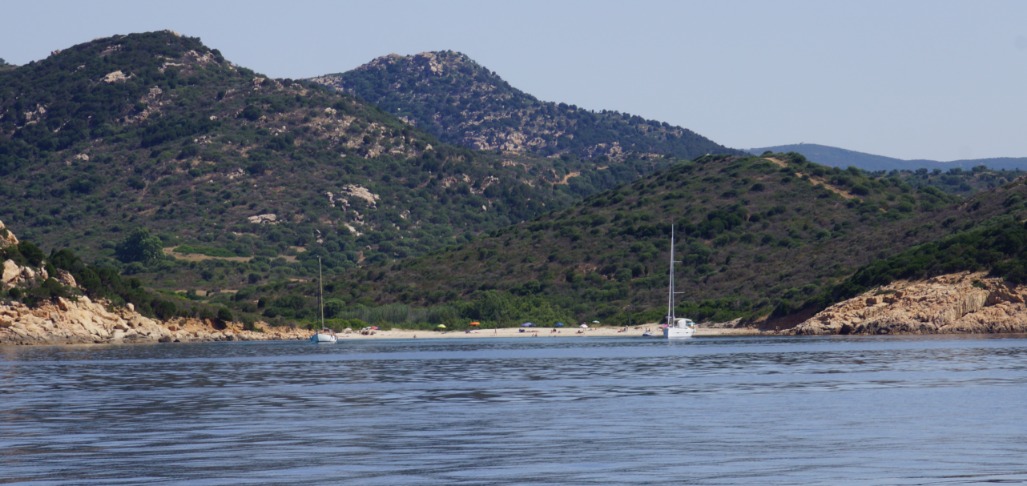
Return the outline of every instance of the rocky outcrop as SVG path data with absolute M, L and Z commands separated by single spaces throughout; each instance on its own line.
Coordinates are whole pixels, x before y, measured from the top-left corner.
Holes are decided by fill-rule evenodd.
M 17 265 L 13 260 L 5 260 L 2 265 L 2 277 L 0 277 L 0 291 L 15 286 L 23 285 L 40 280 L 46 280 L 48 276 L 44 268 L 34 269 Z
M 255 224 L 268 224 L 273 225 L 278 223 L 278 219 L 276 214 L 272 213 L 268 213 L 266 214 L 261 214 L 247 217 L 249 222 Z
M 7 229 L 2 221 L 0 221 L 0 249 L 8 246 L 17 245 L 19 242 L 15 235 Z
M 652 154 L 672 154 L 677 157 L 693 159 L 708 153 L 730 153 L 734 152 L 688 129 L 616 112 L 596 112 L 561 103 L 545 102 L 514 88 L 496 74 L 459 52 L 439 51 L 406 56 L 393 54 L 378 58 L 349 72 L 315 77 L 311 81 L 338 89 L 366 100 L 445 141 L 482 151 L 498 151 L 509 154 L 534 154 L 547 157 L 567 154 L 591 160 L 604 158 L 613 163 L 623 162 L 629 158 L 645 158 Z M 588 170 L 592 164 L 579 166 Z
M 833 305 L 795 327 L 792 333 L 803 335 L 842 334 L 925 334 L 950 333 L 1027 333 L 1027 286 L 1012 286 L 998 278 L 988 278 L 985 273 L 964 272 L 940 276 L 920 281 L 898 281 L 865 293 L 855 298 Z
M 217 327 L 213 321 L 197 319 L 176 319 L 166 322 L 146 317 L 135 311 L 131 305 L 123 308 L 110 308 L 106 303 L 94 302 L 85 296 L 72 300 L 60 298 L 56 301 L 37 308 L 30 308 L 18 302 L 0 304 L 0 345 L 11 344 L 103 344 L 256 340 L 274 340 L 307 339 L 308 332 L 300 329 L 270 327 L 262 323 L 257 324 L 257 331 L 243 331 L 241 323 L 230 323 Z
M 34 281 L 38 278 L 46 279 L 45 270 L 41 269 L 33 269 L 20 266 L 13 260 L 5 260 L 0 263 L 0 291 L 6 290 L 17 285 L 22 285 Z M 19 242 L 15 235 L 7 229 L 2 221 L 0 221 L 0 249 L 18 245 Z
M 11 288 L 28 287 L 49 277 L 45 269 L 22 266 L 10 259 L 2 262 L 0 285 L 0 345 L 13 344 L 104 344 L 244 340 L 267 340 L 306 339 L 309 335 L 308 331 L 292 328 L 270 327 L 263 323 L 256 324 L 254 331 L 244 330 L 241 323 L 222 323 L 216 326 L 214 321 L 197 319 L 179 319 L 164 321 L 149 318 L 135 311 L 131 304 L 116 308 L 105 302 L 94 302 L 86 296 L 71 298 L 60 298 L 37 307 L 29 307 L 16 300 L 2 298 Z M 0 223 L 0 248 L 18 244 L 18 239 Z M 54 276 L 62 285 L 72 288 L 77 287 L 74 277 L 66 271 L 58 270 Z

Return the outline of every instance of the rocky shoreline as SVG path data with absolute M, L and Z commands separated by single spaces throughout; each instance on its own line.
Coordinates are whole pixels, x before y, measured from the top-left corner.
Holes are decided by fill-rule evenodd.
M 990 278 L 983 272 L 960 272 L 918 281 L 897 281 L 833 305 L 791 328 L 772 334 L 811 335 L 953 334 L 1027 333 L 1027 286 L 1009 284 L 1000 278 Z M 273 327 L 259 321 L 248 331 L 240 323 L 188 318 L 163 321 L 143 316 L 131 306 L 114 307 L 105 302 L 95 302 L 84 296 L 73 298 L 58 298 L 33 309 L 13 299 L 0 299 L 0 345 L 54 345 L 309 339 L 310 332 L 296 327 Z M 47 279 L 46 269 L 19 266 L 13 260 L 5 260 L 0 268 L 0 291 Z M 758 329 L 741 328 L 735 323 L 703 324 L 698 335 L 759 334 Z M 0 248 L 18 244 L 17 238 L 0 223 Z M 591 335 L 628 333 L 629 328 L 594 329 L 587 331 Z M 59 271 L 53 277 L 64 285 L 76 287 L 74 280 L 68 272 Z M 415 336 L 414 332 L 381 332 L 379 338 Z M 349 333 L 346 337 L 359 338 L 363 334 Z M 417 332 L 416 336 L 423 337 L 436 334 Z M 524 330 L 501 331 L 519 334 Z
M 831 306 L 782 334 L 801 335 L 886 335 L 971 334 L 1027 333 L 1027 287 L 1010 285 L 1000 279 L 987 277 L 984 273 L 961 272 L 920 281 L 897 281 Z M 131 307 L 114 308 L 83 296 L 73 300 L 61 298 L 37 308 L 30 308 L 18 302 L 0 303 L 0 345 L 59 345 L 274 340 L 304 340 L 309 338 L 309 331 L 293 327 L 274 327 L 258 322 L 253 330 L 245 330 L 240 322 L 219 324 L 211 320 L 184 318 L 162 321 L 141 315 Z M 443 337 L 432 332 L 381 331 L 376 338 Z M 588 335 L 617 335 L 626 331 L 611 330 L 608 334 L 596 329 Z M 702 326 L 710 331 L 699 335 L 721 335 L 715 327 Z M 343 338 L 363 339 L 362 335 L 354 333 Z M 464 337 L 456 332 L 444 337 Z M 759 334 L 755 330 L 735 334 Z M 512 330 L 510 336 L 523 336 Z
M 308 339 L 310 331 L 285 327 L 271 327 L 261 323 L 256 324 L 257 331 L 244 330 L 241 323 L 232 322 L 219 325 L 215 321 L 192 318 L 178 318 L 166 322 L 146 317 L 135 311 L 131 306 L 113 309 L 102 303 L 94 302 L 85 296 L 72 300 L 60 298 L 54 303 L 48 303 L 37 308 L 30 308 L 17 302 L 0 304 L 0 345 L 53 345 L 145 343 Z
M 1000 279 L 987 277 L 984 273 L 961 272 L 920 281 L 897 281 L 831 306 L 782 334 L 801 335 L 890 335 L 1027 333 L 1027 287 L 1010 285 Z M 304 340 L 309 338 L 309 331 L 294 327 L 273 327 L 261 322 L 255 324 L 256 330 L 245 330 L 239 322 L 218 323 L 212 320 L 181 318 L 164 321 L 143 316 L 130 306 L 118 309 L 82 296 L 72 300 L 61 298 L 36 308 L 30 308 L 18 302 L 0 302 L 0 345 L 58 345 L 275 340 Z M 377 338 L 441 337 L 434 333 L 397 331 L 393 332 L 380 331 Z M 604 332 L 596 329 L 588 335 L 617 335 L 627 330 Z M 710 331 L 699 335 L 720 335 L 716 328 L 704 325 L 702 329 Z M 343 338 L 363 339 L 362 335 L 354 333 Z M 751 329 L 737 334 L 759 334 Z M 444 337 L 465 337 L 453 333 Z M 511 336 L 522 336 L 513 330 Z
M 75 279 L 67 272 L 58 270 L 55 275 L 48 275 L 46 268 L 23 266 L 8 258 L 0 266 L 0 345 L 65 345 L 252 340 L 285 340 L 309 338 L 309 331 L 291 327 L 272 327 L 260 322 L 254 325 L 255 330 L 245 330 L 239 322 L 222 322 L 193 318 L 181 318 L 165 321 L 149 318 L 137 312 L 131 304 L 124 307 L 115 307 L 106 302 L 95 302 L 85 296 L 70 298 L 59 297 L 38 307 L 29 307 L 15 299 L 2 298 L 9 290 L 33 285 L 52 277 L 67 287 L 78 288 Z M 20 244 L 17 238 L 0 220 L 0 249 Z
M 917 281 L 897 281 L 865 293 L 857 297 L 831 306 L 793 328 L 790 334 L 801 335 L 962 334 L 1027 333 L 1027 287 L 1010 285 L 1001 279 L 987 277 L 985 272 L 960 272 Z

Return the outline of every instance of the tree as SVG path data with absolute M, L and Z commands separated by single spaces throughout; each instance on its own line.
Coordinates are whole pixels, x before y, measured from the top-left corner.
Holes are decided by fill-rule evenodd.
M 115 247 L 115 252 L 118 259 L 125 263 L 136 262 L 140 262 L 145 264 L 152 263 L 159 260 L 163 257 L 163 245 L 159 237 L 152 234 L 144 228 L 139 228 L 134 231 Z
M 234 317 L 230 310 L 224 307 L 220 307 L 217 312 L 217 320 L 222 323 L 227 323 L 234 320 Z
M 35 245 L 27 241 L 23 241 L 18 244 L 17 249 L 20 254 L 24 257 L 25 261 L 29 266 L 36 267 L 40 267 L 44 259 L 44 252 Z

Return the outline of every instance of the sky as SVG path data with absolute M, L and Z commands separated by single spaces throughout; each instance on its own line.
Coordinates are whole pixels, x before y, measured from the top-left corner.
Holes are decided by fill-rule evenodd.
M 1027 157 L 1027 1 L 1011 0 L 431 0 L 320 1 L 316 0 L 176 0 L 172 2 L 129 0 L 5 0 L 0 7 L 4 20 L 0 35 L 0 58 L 17 65 L 46 58 L 52 51 L 107 36 L 168 29 L 200 39 L 235 64 L 272 77 L 297 79 L 351 70 L 379 56 L 441 50 L 461 51 L 520 90 L 546 101 L 562 102 L 593 110 L 614 110 L 686 127 L 723 145 L 739 149 L 797 143 L 814 143 L 904 159 L 956 160 L 995 157 Z

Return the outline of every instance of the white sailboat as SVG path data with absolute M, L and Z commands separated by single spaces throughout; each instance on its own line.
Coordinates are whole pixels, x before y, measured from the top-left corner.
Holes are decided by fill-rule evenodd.
M 333 330 L 325 328 L 324 324 L 323 293 L 323 284 L 321 268 L 321 260 L 318 256 L 319 268 L 319 296 L 320 320 L 320 330 L 316 331 L 310 340 L 315 343 L 337 343 L 337 337 Z
M 669 339 L 676 339 L 691 338 L 694 334 L 696 325 L 691 319 L 685 318 L 679 318 L 675 316 L 675 305 L 674 242 L 674 227 L 672 224 L 671 232 L 670 261 L 668 295 L 668 309 L 666 319 L 666 326 L 664 329 L 664 338 Z

